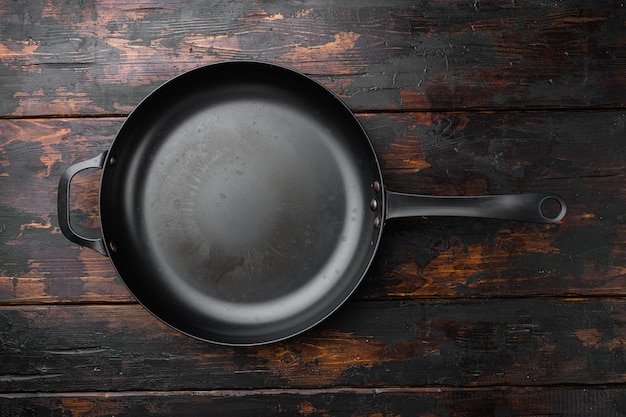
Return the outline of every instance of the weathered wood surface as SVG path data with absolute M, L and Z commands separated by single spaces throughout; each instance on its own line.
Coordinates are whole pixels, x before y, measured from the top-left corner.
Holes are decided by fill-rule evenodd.
M 593 385 L 622 384 L 626 370 L 625 342 L 626 338 L 626 301 L 618 299 L 492 299 L 488 300 L 462 300 L 350 302 L 326 322 L 304 334 L 286 341 L 258 347 L 222 347 L 195 340 L 168 327 L 137 305 L 61 306 L 16 306 L 0 308 L 3 362 L 0 377 L 0 391 L 24 392 L 174 390 L 216 390 L 281 388 L 366 387 L 436 387 Z
M 255 59 L 283 64 L 313 75 L 347 101 L 355 109 L 547 108 L 562 107 L 624 107 L 626 92 L 626 51 L 623 46 L 626 8 L 612 0 L 546 2 L 542 1 L 470 1 L 300 2 L 216 1 L 171 2 L 125 1 L 37 2 L 3 2 L 0 8 L 0 77 L 7 94 L 0 103 L 0 114 L 13 115 L 126 113 L 156 86 L 184 70 L 225 59 Z
M 209 392 L 205 391 L 179 392 L 165 391 L 141 393 L 78 393 L 60 396 L 19 394 L 15 395 L 0 395 L 0 416 L 5 417 L 40 415 L 71 415 L 78 412 L 91 417 L 102 416 L 132 417 L 187 416 L 298 416 L 321 417 L 341 415 L 356 417 L 399 416 L 461 416 L 465 417 L 508 416 L 534 417 L 539 416 L 578 416 L 599 415 L 605 417 L 621 417 L 626 406 L 626 393 L 623 389 L 608 387 L 571 389 L 559 387 L 526 388 L 510 387 L 449 390 L 445 388 L 346 389 L 326 390 L 282 390 Z
M 626 210 L 622 167 L 626 166 L 626 113 L 619 111 L 600 112 L 480 113 L 434 113 L 360 114 L 360 119 L 375 145 L 389 190 L 444 195 L 468 195 L 544 191 L 559 191 L 569 204 L 569 214 L 561 224 L 550 226 L 486 220 L 443 219 L 413 219 L 388 222 L 377 258 L 356 297 L 376 299 L 387 298 L 546 296 L 616 296 L 626 294 L 626 231 L 623 214 Z M 107 149 L 124 119 L 119 118 L 87 119 L 0 120 L 0 204 L 1 209 L 0 252 L 0 303 L 130 302 L 134 301 L 116 275 L 108 258 L 70 243 L 61 235 L 56 218 L 56 187 L 63 168 Z M 97 170 L 75 180 L 73 205 L 75 224 L 97 228 Z
M 387 1 L 383 2 L 257 1 L 171 2 L 141 1 L 0 1 L 0 415 L 159 416 L 163 415 L 450 416 L 624 415 L 626 408 L 626 247 L 624 171 L 626 167 L 626 6 L 614 1 Z M 235 348 L 205 344 L 174 331 L 150 315 L 129 294 L 107 258 L 69 243 L 60 233 L 56 213 L 56 187 L 63 169 L 109 148 L 126 115 L 154 88 L 182 71 L 226 59 L 256 59 L 285 65 L 308 73 L 341 97 L 357 114 L 378 152 L 386 185 L 389 190 L 442 195 L 460 195 L 555 191 L 565 197 L 570 213 L 560 224 L 548 226 L 487 220 L 411 219 L 389 221 L 372 268 L 351 300 L 324 324 L 293 339 L 263 347 Z M 81 174 L 73 183 L 72 212 L 75 226 L 85 233 L 97 233 L 97 171 Z

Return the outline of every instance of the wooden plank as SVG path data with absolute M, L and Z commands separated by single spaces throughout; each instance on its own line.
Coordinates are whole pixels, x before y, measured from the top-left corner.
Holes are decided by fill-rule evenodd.
M 436 388 L 416 389 L 406 388 L 384 389 L 287 390 L 237 391 L 145 392 L 116 393 L 112 392 L 32 394 L 21 395 L 11 394 L 0 394 L 0 416 L 61 415 L 67 416 L 86 415 L 93 417 L 144 417 L 201 415 L 206 416 L 348 416 L 352 417 L 379 416 L 449 416 L 482 417 L 486 415 L 503 416 L 573 416 L 578 415 L 612 417 L 623 416 L 623 411 L 626 406 L 626 391 L 622 388 L 593 387 L 581 388 L 555 387 L 497 387 L 461 389 Z
M 622 299 L 515 299 L 361 302 L 349 302 L 327 321 L 314 329 L 290 340 L 259 347 L 225 347 L 198 341 L 169 328 L 137 305 L 11 306 L 0 308 L 0 392 L 16 392 L 188 390 L 350 387 L 462 387 L 622 384 L 626 383 L 626 301 Z
M 108 258 L 95 256 L 74 246 L 62 235 L 58 226 L 56 203 L 58 181 L 63 171 L 70 163 L 93 156 L 109 147 L 123 119 L 53 120 L 4 120 L 0 121 L 0 242 L 0 297 L 3 301 L 24 302 L 48 302 L 99 301 L 104 299 L 115 302 L 132 300 L 125 288 L 117 278 Z M 73 184 L 72 191 L 81 197 L 72 200 L 73 223 L 80 232 L 93 235 L 95 227 L 99 227 L 97 205 L 98 171 L 79 176 Z
M 534 112 L 526 113 L 433 113 L 363 114 L 359 116 L 378 153 L 387 188 L 397 191 L 442 195 L 466 195 L 548 191 L 561 192 L 569 205 L 569 214 L 561 224 L 552 226 L 486 220 L 434 219 L 391 220 L 386 226 L 380 250 L 356 298 L 399 298 L 581 295 L 625 296 L 626 232 L 623 214 L 626 210 L 623 170 L 626 163 L 624 140 L 626 116 L 623 112 Z M 0 303 L 134 302 L 116 275 L 108 259 L 71 243 L 60 234 L 56 216 L 57 181 L 66 166 L 107 149 L 124 119 L 117 118 L 74 119 L 0 120 Z M 97 205 L 98 171 L 79 176 L 73 188 L 73 218 L 77 228 L 87 234 L 98 226 Z
M 624 139 L 626 116 L 622 113 L 549 112 L 504 114 L 430 113 L 367 116 L 361 119 L 373 142 L 380 159 L 387 188 L 396 191 L 438 195 L 479 195 L 541 191 L 562 193 L 570 211 L 561 224 L 551 227 L 500 221 L 461 221 L 457 219 L 407 219 L 388 223 L 379 253 L 364 287 L 368 289 L 385 287 L 385 294 L 397 296 L 468 296 L 511 295 L 518 296 L 579 294 L 623 294 L 626 261 L 622 243 L 625 205 L 623 185 L 623 167 L 626 153 Z
M 512 3 L 508 0 L 474 2 L 441 0 L 416 3 L 410 1 L 341 3 L 313 1 L 272 3 L 252 1 L 173 3 L 166 5 L 152 0 L 108 1 L 90 4 L 59 2 L 0 2 L 0 77 L 5 95 L 0 103 L 0 115 L 31 115 L 110 114 L 127 113 L 156 86 L 183 71 L 214 62 L 233 59 L 260 60 L 282 64 L 310 74 L 341 96 L 353 109 L 418 109 L 624 107 L 626 92 L 625 9 L 608 0 L 592 1 L 571 0 L 555 3 L 536 0 Z

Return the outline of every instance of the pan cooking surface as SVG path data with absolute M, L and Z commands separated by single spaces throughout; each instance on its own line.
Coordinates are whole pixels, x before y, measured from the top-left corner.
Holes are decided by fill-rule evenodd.
M 337 252 L 339 258 L 352 256 L 357 242 L 347 236 L 358 234 L 359 222 L 366 208 L 357 197 L 362 194 L 357 174 L 345 161 L 345 151 L 333 141 L 328 131 L 303 115 L 259 99 L 232 101 L 200 110 L 170 133 L 169 139 L 157 152 L 147 171 L 142 215 L 145 219 L 148 245 L 174 276 L 212 298 L 237 303 L 258 303 L 282 297 L 313 283 L 321 290 L 323 282 L 330 286 L 343 271 L 341 265 L 330 256 Z M 223 120 L 233 120 L 233 115 L 246 115 L 233 123 L 219 123 Z
M 198 337 L 226 343 L 257 343 L 282 338 L 308 328 L 328 315 L 346 299 L 363 276 L 374 253 L 379 233 L 374 227 L 369 202 L 376 195 L 372 183 L 381 180 L 370 143 L 351 113 L 331 94 L 308 78 L 274 67 L 253 64 L 234 67 L 244 72 L 226 71 L 222 74 L 200 72 L 183 75 L 162 87 L 139 106 L 122 129 L 110 152 L 120 161 L 103 174 L 103 192 L 126 196 L 117 203 L 101 207 L 103 224 L 109 224 L 106 217 L 122 218 L 126 227 L 103 231 L 107 239 L 114 240 L 119 248 L 113 255 L 118 271 L 137 298 L 154 313 L 172 325 Z M 111 190 L 106 190 L 106 177 L 111 176 Z

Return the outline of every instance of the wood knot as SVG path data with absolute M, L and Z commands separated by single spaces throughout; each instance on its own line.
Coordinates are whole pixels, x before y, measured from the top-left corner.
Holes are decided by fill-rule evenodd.
M 292 366 L 297 364 L 298 362 L 298 358 L 294 353 L 290 352 L 286 352 L 281 356 L 280 360 L 283 365 L 288 366 Z

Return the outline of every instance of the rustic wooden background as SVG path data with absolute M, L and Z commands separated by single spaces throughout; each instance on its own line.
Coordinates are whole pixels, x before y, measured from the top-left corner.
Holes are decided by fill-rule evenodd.
M 626 6 L 618 0 L 534 0 L 292 1 L 0 0 L 0 416 L 60 415 L 65 416 L 265 415 L 342 416 L 626 416 L 626 184 Z M 145 95 L 170 78 L 198 66 L 231 59 L 258 60 L 282 64 L 310 75 L 341 97 L 360 118 L 379 154 L 387 187 L 395 191 L 455 195 L 556 191 L 565 197 L 570 211 L 561 223 L 549 226 L 488 220 L 410 219 L 388 222 L 374 266 L 352 299 L 326 323 L 294 339 L 262 347 L 234 348 L 210 345 L 184 336 L 160 323 L 133 300 L 106 257 L 68 242 L 59 231 L 56 209 L 56 186 L 64 168 L 108 148 L 127 115 Z M 75 223 L 86 233 L 98 233 L 97 172 L 89 172 L 74 181 L 72 207 Z

